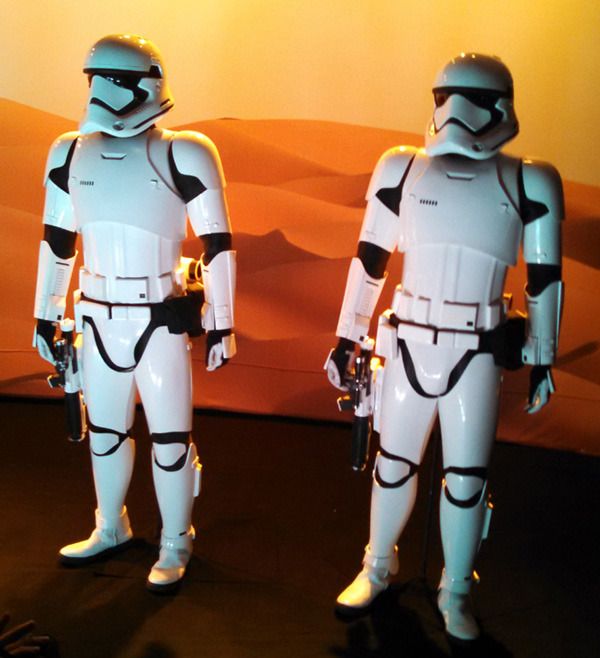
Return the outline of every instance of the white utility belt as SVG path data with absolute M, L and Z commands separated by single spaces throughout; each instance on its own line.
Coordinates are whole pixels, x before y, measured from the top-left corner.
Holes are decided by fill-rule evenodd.
M 76 332 L 81 332 L 83 327 L 83 317 L 86 316 L 98 320 L 106 320 L 110 319 L 121 320 L 139 320 L 150 321 L 151 317 L 151 307 L 147 304 L 117 304 L 99 301 L 95 301 L 84 297 L 81 290 L 74 291 L 74 311 L 76 327 Z
M 158 303 L 170 296 L 176 296 L 182 294 L 184 287 L 175 273 L 169 272 L 160 275 L 134 278 L 110 277 L 94 274 L 82 267 L 79 272 L 79 286 L 82 292 L 87 298 L 119 304 L 137 304 Z
M 501 323 L 508 309 L 509 300 L 503 300 L 490 304 L 443 302 L 434 306 L 432 300 L 422 297 L 415 297 L 406 293 L 399 285 L 395 292 L 391 308 L 394 314 L 404 322 L 411 323 L 427 327 L 433 324 L 445 327 L 450 331 L 472 333 L 476 331 L 483 331 L 493 328 Z
M 480 343 L 480 334 L 473 331 L 464 331 L 420 325 L 398 319 L 390 308 L 379 317 L 376 342 L 376 352 L 379 356 L 396 358 L 398 351 L 398 339 L 424 344 L 464 350 L 478 350 Z

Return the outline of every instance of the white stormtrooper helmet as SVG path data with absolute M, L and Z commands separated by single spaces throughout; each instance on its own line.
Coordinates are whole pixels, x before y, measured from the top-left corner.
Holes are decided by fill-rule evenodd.
M 106 36 L 97 42 L 90 50 L 83 69 L 90 79 L 90 92 L 87 106 L 79 128 L 82 133 L 103 132 L 116 137 L 129 137 L 141 133 L 153 124 L 164 114 L 173 107 L 173 100 L 165 76 L 165 71 L 160 51 L 152 42 L 136 35 L 123 34 Z
M 433 89 L 435 105 L 433 116 L 428 126 L 425 142 L 427 155 L 434 156 L 449 154 L 457 154 L 476 159 L 485 159 L 494 155 L 508 141 L 517 135 L 519 127 L 513 106 L 513 83 L 511 73 L 499 58 L 473 53 L 462 53 L 444 66 L 436 77 Z

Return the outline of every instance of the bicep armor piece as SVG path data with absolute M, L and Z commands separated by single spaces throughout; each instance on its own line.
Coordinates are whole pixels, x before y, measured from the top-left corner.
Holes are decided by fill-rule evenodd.
M 178 189 L 183 198 L 192 227 L 196 235 L 203 235 L 213 233 L 230 233 L 231 229 L 224 192 L 225 180 L 219 155 L 215 145 L 208 137 L 193 131 L 182 131 L 174 134 L 171 145 L 170 156 L 171 172 Z

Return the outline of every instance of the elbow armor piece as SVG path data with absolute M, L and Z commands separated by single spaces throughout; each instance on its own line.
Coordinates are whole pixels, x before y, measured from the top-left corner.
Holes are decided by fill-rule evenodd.
M 234 325 L 234 301 L 236 274 L 236 252 L 229 250 L 218 253 L 207 265 L 203 261 L 201 266 L 205 300 L 202 310 L 202 324 L 205 331 L 231 329 Z
M 563 281 L 554 281 L 535 297 L 525 293 L 527 306 L 528 318 L 527 335 L 525 344 L 522 350 L 522 359 L 525 364 L 532 365 L 551 365 L 554 361 L 558 344 L 559 330 L 563 296 Z
M 44 240 L 40 244 L 37 281 L 35 298 L 34 317 L 50 321 L 57 322 L 64 318 L 67 294 L 76 258 L 77 252 L 70 258 L 60 258 L 54 254 L 49 244 Z
M 370 321 L 373 314 L 387 275 L 379 279 L 369 276 L 359 258 L 354 257 L 351 262 L 349 270 L 347 283 L 337 328 L 336 335 L 357 342 L 363 337 L 368 336 Z

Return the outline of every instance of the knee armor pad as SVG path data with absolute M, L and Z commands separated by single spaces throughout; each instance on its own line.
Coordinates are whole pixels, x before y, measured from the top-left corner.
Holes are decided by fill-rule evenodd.
M 444 470 L 443 493 L 448 502 L 452 505 L 463 509 L 482 508 L 483 514 L 483 523 L 481 531 L 481 540 L 487 539 L 493 508 L 491 497 L 487 492 L 487 469 L 482 467 L 467 468 L 449 467 Z
M 116 430 L 95 425 L 88 420 L 88 425 L 90 433 L 90 449 L 93 455 L 97 457 L 102 457 L 109 456 L 115 453 L 128 438 L 131 438 L 131 427 L 126 433 L 122 433 Z
M 487 469 L 482 467 L 461 468 L 459 467 L 449 467 L 444 470 L 444 476 L 442 484 L 444 494 L 449 502 L 457 507 L 466 508 L 475 507 L 482 498 L 486 487 L 487 477 Z
M 193 479 L 193 494 L 195 498 L 200 494 L 202 465 L 199 460 L 195 444 L 189 440 L 189 432 L 174 432 L 167 435 L 152 434 L 153 444 L 153 460 L 156 467 L 162 471 L 171 473 L 179 471 L 190 472 Z M 164 436 L 169 436 L 171 440 L 165 441 Z
M 400 457 L 388 452 L 381 447 L 376 458 L 374 473 L 374 479 L 382 488 L 398 488 L 404 485 L 417 473 L 419 465 L 407 459 Z

